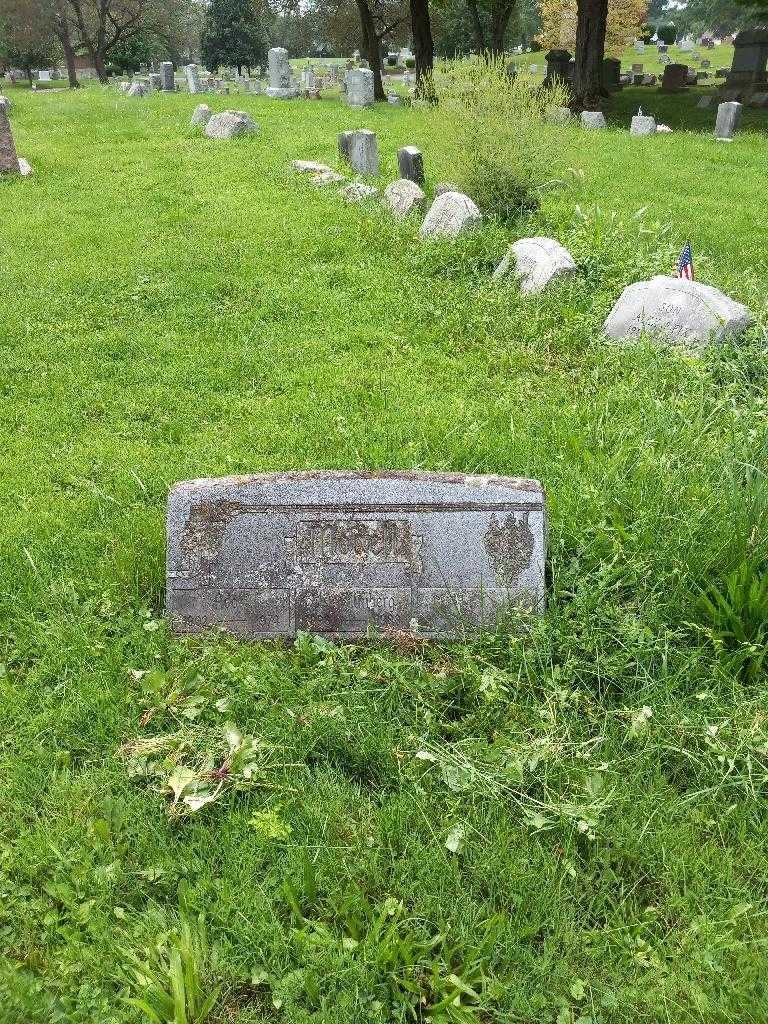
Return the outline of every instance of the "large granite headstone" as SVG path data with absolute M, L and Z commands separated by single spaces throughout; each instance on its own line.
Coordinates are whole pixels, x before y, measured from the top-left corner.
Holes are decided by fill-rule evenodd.
M 168 511 L 167 612 L 177 633 L 192 633 L 219 626 L 244 639 L 290 636 L 301 630 L 340 638 L 364 636 L 369 629 L 417 630 L 424 635 L 460 635 L 465 626 L 492 626 L 500 613 L 514 606 L 543 612 L 546 520 L 544 492 L 538 482 L 524 479 L 413 472 L 341 472 L 267 474 L 197 480 L 177 484 L 170 492 Z
M 374 81 L 373 72 L 366 68 L 354 68 L 345 74 L 345 94 L 347 104 L 351 107 L 362 108 L 374 105 Z
M 269 85 L 266 91 L 266 95 L 272 98 L 290 99 L 298 97 L 300 90 L 292 75 L 292 69 L 288 57 L 288 51 L 281 47 L 273 47 L 268 52 L 268 63 Z
M 768 29 L 757 28 L 739 32 L 734 41 L 734 52 L 732 66 L 727 77 L 727 87 L 738 92 L 737 98 L 748 95 L 752 90 L 759 89 L 768 82 L 766 67 L 768 60 Z
M 20 173 L 20 166 L 11 129 L 6 106 L 0 104 L 0 175 Z
M 661 87 L 661 91 L 666 92 L 678 92 L 687 88 L 688 84 L 688 66 L 683 64 L 675 63 L 670 63 L 665 66 L 662 79 Z

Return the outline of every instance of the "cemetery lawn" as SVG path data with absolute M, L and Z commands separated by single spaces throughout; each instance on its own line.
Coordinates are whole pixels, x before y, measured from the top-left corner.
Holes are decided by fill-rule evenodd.
M 766 325 L 765 113 L 745 111 L 745 130 L 728 146 L 710 140 L 714 112 L 695 110 L 695 97 L 624 90 L 603 133 L 562 130 L 566 187 L 547 193 L 538 215 L 448 244 L 420 244 L 416 222 L 396 226 L 377 206 L 346 206 L 333 191 L 314 190 L 286 170 L 292 157 L 335 161 L 336 132 L 366 124 L 380 135 L 384 182 L 394 177 L 397 146 L 422 145 L 431 184 L 451 176 L 451 153 L 419 112 L 382 106 L 360 115 L 333 101 L 282 103 L 246 96 L 208 98 L 214 109 L 246 108 L 262 126 L 258 137 L 217 144 L 186 128 L 195 100 L 182 95 L 135 100 L 95 88 L 76 93 L 11 91 L 17 148 L 36 168 L 31 180 L 0 181 L 2 504 L 0 999 L 1 1024 L 122 1024 L 147 1019 L 127 998 L 142 995 L 130 966 L 163 949 L 153 975 L 170 987 L 169 946 L 202 976 L 186 990 L 215 996 L 211 1022 L 334 1022 L 764 1022 L 768 1016 L 768 744 L 766 518 L 768 356 L 763 328 L 698 360 L 647 343 L 621 348 L 601 342 L 598 328 L 626 283 L 668 271 L 690 237 L 699 277 L 747 304 Z M 165 498 L 173 482 L 195 477 L 308 468 L 409 468 L 532 476 L 544 482 L 550 507 L 550 611 L 516 631 L 419 648 L 402 640 L 344 647 L 301 635 L 294 644 L 240 645 L 220 636 L 176 640 L 163 620 Z M 550 233 L 571 249 L 582 271 L 570 284 L 533 298 L 489 277 L 512 239 Z M 185 818 L 166 796 L 185 768 L 225 759 L 227 722 L 257 741 L 252 779 L 233 769 L 217 801 Z M 629 116 L 640 103 L 678 131 L 648 140 L 628 137 Z M 196 933 L 204 913 L 210 950 L 189 954 L 176 935 L 182 917 Z

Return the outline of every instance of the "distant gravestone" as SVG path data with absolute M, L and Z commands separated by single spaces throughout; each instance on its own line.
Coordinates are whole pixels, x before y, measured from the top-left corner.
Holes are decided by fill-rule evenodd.
M 254 133 L 258 132 L 258 127 L 246 112 L 240 111 L 229 110 L 212 115 L 205 125 L 205 135 L 212 139 L 231 139 L 241 135 Z
M 402 179 L 408 179 L 419 185 L 424 184 L 423 154 L 416 146 L 405 146 L 398 150 L 397 154 L 399 174 Z
M 160 73 L 162 90 L 171 92 L 175 91 L 174 70 L 173 63 L 169 61 L 161 62 L 161 69 Z
M 357 173 L 376 177 L 379 173 L 379 163 L 378 142 L 375 133 L 367 129 L 361 129 L 350 133 L 347 139 L 347 133 L 342 133 L 345 138 L 344 143 L 340 137 L 339 144 L 340 150 Z
M 661 91 L 666 92 L 677 92 L 685 90 L 688 84 L 688 66 L 683 64 L 671 63 L 665 66 L 661 86 Z
M 583 126 L 589 129 L 602 129 L 607 128 L 607 123 L 604 114 L 600 111 L 585 111 L 581 112 L 581 122 Z
M 481 222 L 482 216 L 475 203 L 464 193 L 449 191 L 437 195 L 420 228 L 421 238 L 442 237 L 456 237 L 472 229 Z
M 199 104 L 193 112 L 190 123 L 192 127 L 207 123 L 210 119 L 212 115 L 210 107 L 205 104 Z
M 544 237 L 522 238 L 513 243 L 492 277 L 499 279 L 514 271 L 520 280 L 520 291 L 524 294 L 536 293 L 541 291 L 552 281 L 564 275 L 573 274 L 577 268 L 571 254 L 556 240 Z
M 384 190 L 384 202 L 397 219 L 403 219 L 415 210 L 422 209 L 425 199 L 425 195 L 420 186 L 411 180 L 403 178 L 389 184 Z
M 714 97 L 707 95 L 700 97 L 697 103 L 697 109 L 708 109 L 711 105 Z
M 571 122 L 574 116 L 570 108 L 563 106 L 550 107 L 546 112 L 546 119 L 549 124 L 566 124 Z
M 158 73 L 153 73 L 148 74 L 148 82 L 150 89 L 158 91 L 162 89 L 162 76 Z
M 348 130 L 340 133 L 338 137 L 338 149 L 340 158 L 346 162 L 350 162 L 350 151 L 352 136 L 354 135 L 354 131 Z
M 269 85 L 266 91 L 266 95 L 272 98 L 289 99 L 299 97 L 299 88 L 292 76 L 292 69 L 288 57 L 288 51 L 281 47 L 274 47 L 268 50 L 268 65 Z
M 636 53 L 641 54 L 645 54 L 645 44 L 643 40 L 635 40 L 634 45 L 634 49 Z
M 685 279 L 658 275 L 649 280 L 632 284 L 625 289 L 604 324 L 604 332 L 608 337 L 618 340 L 629 340 L 644 332 L 664 335 L 670 342 L 701 348 L 712 338 L 717 341 L 743 331 L 753 320 L 746 307 L 732 300 L 716 288 Z
M 144 97 L 148 94 L 148 87 L 143 84 L 138 82 L 135 82 L 130 84 L 125 95 L 131 97 L 139 98 Z
M 743 107 L 741 103 L 737 102 L 724 102 L 719 104 L 717 111 L 715 130 L 715 138 L 719 141 L 730 141 L 740 125 Z
M 639 114 L 634 116 L 631 121 L 630 134 L 634 136 L 642 136 L 655 135 L 657 126 L 653 116 Z
M 190 94 L 196 94 L 202 91 L 199 78 L 198 66 L 195 64 L 190 64 L 185 66 L 185 74 Z
M 568 78 L 568 70 L 572 57 L 569 51 L 562 49 L 553 49 L 547 53 L 545 58 L 547 62 L 545 81 L 548 84 L 558 79 L 563 83 L 567 82 Z
M 609 92 L 617 92 L 621 87 L 620 76 L 621 78 L 621 61 L 611 57 L 603 59 L 602 70 L 602 87 Z
M 178 633 L 194 633 L 218 627 L 249 640 L 307 632 L 340 638 L 364 636 L 371 628 L 418 632 L 425 636 L 460 635 L 465 627 L 491 626 L 514 606 L 542 613 L 545 601 L 546 511 L 543 491 L 538 481 L 490 476 L 478 477 L 433 473 L 366 473 L 352 471 L 269 474 L 189 481 L 172 487 L 167 515 L 168 547 L 166 605 L 172 628 Z
M 7 107 L 3 104 L 0 108 L 0 175 L 17 174 L 21 170 L 10 125 Z
M 350 107 L 359 108 L 365 108 L 374 104 L 374 81 L 373 72 L 366 68 L 354 68 L 346 73 L 345 77 L 346 95 L 346 102 Z

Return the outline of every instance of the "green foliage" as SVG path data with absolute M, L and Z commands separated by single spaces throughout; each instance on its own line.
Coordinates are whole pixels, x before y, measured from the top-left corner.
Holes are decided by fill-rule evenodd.
M 251 68 L 266 62 L 268 40 L 261 9 L 257 7 L 254 0 L 213 0 L 206 8 L 201 37 L 201 55 L 204 66 L 214 72 L 224 65 Z
M 451 148 L 456 183 L 470 195 L 484 213 L 504 219 L 514 219 L 524 212 L 538 207 L 545 192 L 557 184 L 558 169 L 565 167 L 565 142 L 569 130 L 555 129 L 546 122 L 547 112 L 554 107 L 567 105 L 568 98 L 565 89 L 559 83 L 545 89 L 520 74 L 510 79 L 505 58 L 478 56 L 441 64 L 434 81 L 440 102 L 435 114 Z
M 768 1017 L 764 962 L 768 935 L 768 688 L 758 663 L 768 522 L 768 368 L 765 228 L 765 112 L 744 108 L 743 129 L 730 147 L 712 147 L 712 111 L 697 111 L 694 96 L 657 95 L 653 112 L 678 131 L 641 153 L 625 127 L 648 91 L 629 87 L 611 100 L 608 132 L 556 131 L 575 187 L 543 191 L 540 209 L 513 224 L 493 220 L 453 243 L 421 245 L 416 222 L 395 222 L 378 204 L 350 207 L 333 191 L 308 188 L 287 172 L 291 158 L 336 161 L 336 133 L 363 123 L 378 133 L 384 182 L 397 176 L 396 149 L 412 142 L 425 151 L 428 186 L 457 177 L 453 146 L 431 111 L 380 104 L 359 115 L 337 102 L 280 104 L 252 94 L 238 97 L 262 133 L 221 146 L 187 129 L 190 96 L 167 94 L 136 102 L 90 84 L 75 94 L 12 89 L 15 140 L 37 170 L 31 180 L 0 180 L 3 472 L 0 476 L 0 762 L 3 784 L 0 854 L 0 1023 L 137 1024 L 148 1019 L 130 998 L 192 1016 L 219 990 L 206 1024 L 408 1024 L 430 1016 L 475 1024 L 764 1022 Z M 170 483 L 201 476 L 330 467 L 413 468 L 534 476 L 545 482 L 549 510 L 548 613 L 520 628 L 414 647 L 406 637 L 343 645 L 305 634 L 290 642 L 242 644 L 220 633 L 175 638 L 164 623 L 165 510 Z M 666 272 L 690 236 L 700 278 L 748 305 L 761 326 L 694 359 L 648 339 L 619 348 L 601 341 L 600 324 L 627 282 Z M 512 240 L 523 235 L 556 237 L 573 253 L 580 273 L 534 297 L 490 275 Z M 234 100 L 209 96 L 214 111 Z M 210 939 L 198 942 L 200 912 Z
M 138 1010 L 153 1024 L 202 1024 L 209 1019 L 219 999 L 221 987 L 212 980 L 215 969 L 215 953 L 209 949 L 204 918 L 201 913 L 195 917 L 183 909 L 179 912 L 179 925 L 160 936 L 153 945 L 138 953 L 126 948 L 120 951 L 125 964 L 125 979 L 134 994 L 126 1001 Z
M 659 39 L 667 45 L 674 45 L 677 35 L 677 29 L 674 23 L 667 22 L 659 25 L 658 26 L 656 31 Z

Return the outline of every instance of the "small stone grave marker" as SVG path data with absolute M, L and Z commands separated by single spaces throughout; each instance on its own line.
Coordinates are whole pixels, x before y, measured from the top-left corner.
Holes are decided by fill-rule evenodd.
M 546 515 L 542 486 L 533 480 L 417 472 L 341 472 L 268 474 L 187 481 L 172 487 L 168 505 L 167 611 L 174 631 L 189 634 L 220 626 L 244 640 L 292 635 L 301 630 L 338 638 L 363 636 L 371 628 L 417 631 L 425 636 L 460 635 L 466 626 L 490 626 L 512 606 L 543 612 Z

